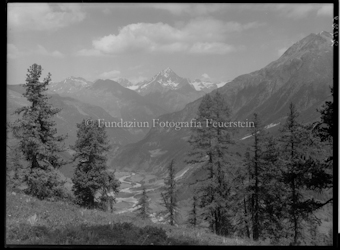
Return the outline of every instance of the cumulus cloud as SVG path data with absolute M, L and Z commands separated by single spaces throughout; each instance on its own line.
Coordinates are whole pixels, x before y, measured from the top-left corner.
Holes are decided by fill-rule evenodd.
M 231 32 L 240 32 L 262 26 L 264 23 L 253 22 L 244 24 L 236 22 L 225 22 L 210 18 L 204 19 L 199 18 L 191 21 L 181 27 L 174 27 L 164 23 L 140 23 L 130 24 L 121 28 L 117 34 L 112 34 L 98 38 L 93 41 L 93 50 L 108 54 L 116 54 L 142 52 L 161 52 L 165 53 L 184 52 L 198 54 L 225 54 L 236 50 L 238 48 L 226 43 L 226 40 Z
M 35 53 L 46 56 L 50 56 L 58 58 L 62 58 L 65 56 L 62 53 L 56 50 L 54 51 L 49 51 L 41 45 L 38 45 L 38 49 L 32 52 Z
M 107 79 L 116 80 L 120 75 L 120 71 L 118 70 L 111 70 L 113 71 L 104 72 L 99 75 L 99 78 L 103 79 Z
M 8 6 L 8 26 L 10 31 L 11 29 L 24 31 L 27 30 L 36 30 L 40 31 L 47 30 L 56 30 L 60 28 L 68 26 L 68 25 L 82 21 L 85 17 L 85 12 L 82 11 L 79 5 L 75 4 L 65 3 L 67 4 L 53 4 L 53 5 L 45 3 L 9 3 Z
M 9 44 L 7 45 L 8 53 L 8 57 L 12 59 L 21 58 L 19 57 L 34 55 L 39 55 L 52 57 L 59 58 L 63 58 L 66 56 L 57 50 L 53 51 L 49 51 L 44 47 L 41 45 L 37 45 L 37 49 L 31 50 L 20 50 L 13 44 Z
M 210 77 L 207 73 L 203 73 L 201 77 L 204 79 L 210 79 Z
M 129 77 L 128 79 L 131 83 L 136 84 L 143 81 L 147 80 L 150 78 L 143 76 L 137 76 L 135 77 Z
M 237 48 L 231 45 L 226 44 L 222 43 L 215 43 L 217 42 L 210 43 L 206 42 L 204 43 L 194 43 L 192 47 L 190 48 L 189 53 L 200 54 L 226 54 L 237 50 Z

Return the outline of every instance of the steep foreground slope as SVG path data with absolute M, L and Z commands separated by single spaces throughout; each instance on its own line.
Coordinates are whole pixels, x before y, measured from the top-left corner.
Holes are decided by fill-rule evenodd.
M 235 238 L 226 238 L 209 233 L 202 229 L 189 229 L 184 226 L 177 227 L 173 226 L 153 223 L 149 220 L 143 220 L 135 214 L 129 213 L 130 214 L 118 215 L 101 211 L 83 209 L 69 202 L 59 201 L 41 201 L 33 197 L 8 190 L 6 194 L 6 244 L 18 245 L 23 244 L 27 245 L 31 244 L 56 245 L 255 245 L 266 244 L 266 242 L 259 242 L 255 243 L 250 240 Z
M 247 121 L 255 111 L 259 114 L 264 124 L 269 125 L 271 131 L 276 131 L 279 124 L 283 123 L 288 111 L 288 105 L 292 102 L 296 105 L 300 113 L 301 122 L 312 122 L 319 118 L 319 113 L 315 110 L 322 105 L 327 99 L 331 98 L 329 87 L 333 85 L 333 52 L 330 33 L 324 32 L 317 34 L 311 34 L 293 45 L 277 60 L 271 63 L 262 69 L 251 73 L 239 76 L 229 83 L 217 90 L 224 95 L 232 111 L 232 121 Z M 162 128 L 157 126 L 152 128 L 146 136 L 139 142 L 127 145 L 118 152 L 112 163 L 113 168 L 151 171 L 155 173 L 163 173 L 164 167 L 172 159 L 177 159 L 178 171 L 188 167 L 184 162 L 185 156 L 189 149 L 188 139 L 190 135 L 190 128 L 182 128 L 177 131 L 173 128 Z M 158 121 L 171 121 L 175 122 L 188 121 L 195 117 L 201 98 L 187 105 L 183 110 L 173 113 L 160 116 Z M 233 138 L 237 141 L 234 151 L 242 154 L 245 148 L 242 143 L 247 143 L 247 140 L 242 140 L 249 132 L 244 128 L 239 128 Z

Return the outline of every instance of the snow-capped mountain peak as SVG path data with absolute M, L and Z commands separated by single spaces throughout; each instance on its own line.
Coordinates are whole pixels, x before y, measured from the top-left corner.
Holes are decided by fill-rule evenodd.
M 91 86 L 93 83 L 93 82 L 85 80 L 85 79 L 81 77 L 77 77 L 71 76 L 60 82 L 51 82 L 49 86 L 50 91 L 56 92 L 59 93 L 76 91 L 77 90 Z
M 154 76 L 151 80 L 138 84 L 140 87 L 138 90 L 139 93 L 146 93 L 160 91 L 158 92 L 163 92 L 169 90 L 177 90 L 190 83 L 189 82 L 188 79 L 178 76 L 171 68 L 167 67 L 167 68 L 162 70 Z
M 205 81 L 200 79 L 196 79 L 190 83 L 197 91 L 202 91 L 206 92 L 206 91 L 210 92 L 212 90 L 217 88 L 216 84 L 212 82 L 208 81 Z
M 175 74 L 176 75 L 171 68 L 167 67 L 167 68 L 163 70 L 158 74 L 160 74 L 167 78 L 173 74 Z
M 133 84 L 132 82 L 125 78 L 118 78 L 116 81 L 122 86 L 129 89 L 133 90 L 137 90 L 140 86 L 137 84 Z
M 76 77 L 72 76 L 67 78 L 61 83 L 70 83 L 76 86 L 84 86 L 82 87 L 88 86 L 92 84 L 92 82 L 88 81 L 81 77 Z
M 119 78 L 115 80 L 117 82 L 124 87 L 128 87 L 133 85 L 133 83 L 131 83 L 128 79 L 124 78 Z
M 190 85 L 194 87 L 197 91 L 203 91 L 207 93 L 211 92 L 213 90 L 221 87 L 225 85 L 225 84 L 230 81 L 220 82 L 213 82 L 206 79 L 195 79 L 194 81 L 190 82 Z

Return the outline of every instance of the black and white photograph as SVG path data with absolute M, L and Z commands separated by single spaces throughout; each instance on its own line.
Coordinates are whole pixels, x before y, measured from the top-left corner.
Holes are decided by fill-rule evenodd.
M 6 96 L 5 246 L 148 246 L 152 245 L 231 246 L 337 246 L 338 226 L 338 166 L 333 167 L 333 136 L 338 146 L 338 113 L 333 114 L 334 86 L 338 78 L 338 38 L 338 3 L 99 3 L 7 2 L 6 7 L 7 17 Z M 338 84 L 334 94 L 338 97 Z

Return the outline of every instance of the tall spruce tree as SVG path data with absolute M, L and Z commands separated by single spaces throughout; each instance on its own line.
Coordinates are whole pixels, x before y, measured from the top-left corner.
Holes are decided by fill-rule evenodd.
M 42 72 L 42 67 L 34 63 L 29 69 L 24 87 L 26 90 L 23 95 L 30 103 L 30 105 L 22 107 L 16 110 L 14 114 L 22 115 L 22 117 L 11 124 L 13 134 L 19 141 L 19 149 L 22 153 L 25 160 L 29 162 L 29 170 L 24 179 L 28 187 L 26 192 L 41 199 L 56 196 L 60 190 L 63 183 L 55 170 L 66 163 L 64 162 L 57 153 L 64 151 L 64 146 L 60 144 L 66 137 L 57 135 L 56 124 L 53 117 L 59 113 L 62 109 L 55 108 L 48 102 L 49 98 L 46 93 L 49 84 L 51 80 L 51 75 L 49 72 L 46 78 L 40 83 L 40 79 Z
M 25 176 L 27 176 L 28 175 L 27 168 L 23 166 L 22 161 L 21 163 L 22 156 L 21 152 L 17 145 L 12 145 L 14 146 L 5 145 L 7 146 L 6 155 L 6 182 L 10 187 L 15 188 L 19 187 L 20 186 L 24 183 Z
M 77 132 L 77 139 L 74 146 L 70 146 L 75 152 L 74 157 L 74 161 L 78 161 L 75 172 L 72 179 L 73 185 L 72 189 L 79 204 L 84 207 L 93 208 L 95 207 L 95 197 L 97 193 L 101 193 L 101 200 L 104 202 L 113 201 L 111 197 L 118 192 L 118 188 L 120 184 L 112 172 L 108 172 L 106 166 L 107 158 L 106 154 L 110 150 L 111 146 L 109 144 L 104 126 L 99 126 L 98 121 L 86 120 L 88 121 L 83 120 L 80 124 L 77 124 L 78 131 Z
M 264 201 L 266 192 L 265 183 L 265 170 L 264 170 L 266 163 L 263 158 L 264 154 L 264 144 L 267 134 L 264 130 L 264 127 L 261 122 L 259 116 L 255 113 L 252 121 L 254 126 L 250 128 L 251 138 L 247 140 L 252 140 L 252 144 L 246 151 L 243 165 L 239 167 L 235 174 L 235 178 L 233 184 L 236 194 L 233 199 L 236 206 L 236 212 L 238 223 L 237 229 L 247 233 L 241 233 L 246 235 L 249 237 L 251 231 L 253 240 L 257 241 L 261 235 L 263 227 L 264 209 Z M 237 207 L 243 207 L 243 210 L 238 210 Z
M 232 183 L 234 192 L 231 197 L 232 203 L 231 205 L 235 220 L 234 227 L 237 234 L 241 237 L 245 237 L 250 238 L 251 230 L 251 196 L 249 191 L 250 175 L 251 164 L 250 155 L 250 150 L 248 147 L 242 163 L 237 167 L 234 175 L 233 184 Z
M 188 218 L 188 221 L 187 221 L 190 226 L 195 227 L 198 225 L 198 219 L 199 215 L 198 213 L 197 198 L 195 194 L 193 197 L 191 210 L 190 210 Z
M 143 186 L 142 196 L 140 198 L 138 202 L 135 206 L 136 208 L 137 206 L 137 212 L 141 217 L 143 219 L 149 218 L 150 212 L 151 210 L 149 204 L 149 198 L 147 194 L 146 188 L 147 187 Z
M 262 203 L 264 190 L 263 189 L 263 171 L 264 163 L 262 159 L 263 155 L 263 146 L 265 133 L 264 128 L 257 114 L 255 112 L 253 120 L 255 126 L 251 128 L 251 134 L 254 141 L 251 148 L 249 172 L 250 177 L 249 188 L 248 186 L 250 196 L 251 204 L 252 226 L 253 238 L 256 242 L 259 239 L 261 227 L 261 222 L 262 212 L 260 207 L 260 203 Z
M 327 174 L 325 166 L 321 162 L 319 158 L 322 153 L 322 148 L 316 143 L 311 143 L 311 132 L 308 125 L 303 125 L 297 121 L 299 114 L 294 105 L 291 102 L 289 109 L 287 120 L 282 129 L 280 138 L 281 146 L 280 153 L 282 183 L 287 191 L 283 205 L 286 207 L 286 218 L 292 234 L 292 244 L 299 244 L 302 237 L 303 224 L 312 220 L 319 221 L 314 212 L 318 209 L 329 202 L 325 202 L 319 201 L 304 195 L 307 190 L 324 189 L 331 181 L 331 175 Z
M 174 161 L 173 159 L 168 166 L 167 171 L 168 169 L 168 173 L 167 176 L 164 181 L 165 187 L 164 186 L 165 191 L 161 193 L 164 207 L 165 206 L 167 213 L 166 218 L 168 218 L 169 224 L 173 225 L 177 224 L 177 220 L 179 212 L 178 210 L 177 185 L 175 178 L 175 174 Z
M 206 174 L 205 179 L 200 181 L 197 188 L 200 208 L 202 208 L 202 213 L 203 219 L 207 221 L 212 232 L 223 235 L 227 235 L 231 233 L 232 227 L 230 222 L 229 207 L 230 184 L 228 178 L 228 174 L 231 170 L 227 158 L 228 145 L 233 143 L 228 132 L 226 127 L 221 124 L 229 121 L 230 111 L 228 106 L 222 95 L 218 91 L 213 94 L 204 96 L 198 110 L 197 121 L 202 125 L 201 127 L 193 128 L 191 137 L 189 141 L 193 150 L 189 153 L 187 163 L 196 164 L 202 164 L 204 170 Z
M 115 197 L 118 192 L 118 189 L 120 185 L 120 182 L 116 179 L 115 174 L 115 172 L 107 171 L 105 173 L 104 171 L 100 184 L 101 182 L 100 197 L 101 208 L 106 211 L 110 211 L 113 212 L 114 208 L 113 209 L 113 205 L 116 201 Z
M 310 185 L 316 188 L 321 188 L 325 189 L 334 187 L 333 186 L 333 139 L 335 131 L 334 123 L 333 100 L 331 101 L 326 101 L 322 107 L 318 112 L 321 114 L 320 121 L 318 121 L 314 127 L 313 131 L 313 135 L 319 139 L 318 145 L 322 146 L 324 153 L 324 158 L 321 162 L 322 168 L 317 171 L 319 173 L 313 173 L 313 175 L 319 177 L 311 181 Z M 333 96 L 333 88 L 330 88 L 331 94 Z
M 283 182 L 285 185 L 288 192 L 285 203 L 287 210 L 287 219 L 290 225 L 290 229 L 293 233 L 293 243 L 297 244 L 302 230 L 301 226 L 303 211 L 301 208 L 303 207 L 303 200 L 302 193 L 303 183 L 301 179 L 302 175 L 304 175 L 304 162 L 302 162 L 303 156 L 307 149 L 304 143 L 307 138 L 307 132 L 304 126 L 297 121 L 298 116 L 298 112 L 292 102 L 289 107 L 289 113 L 286 122 L 281 130 L 282 135 L 280 139 L 281 145 L 281 159 L 284 164 L 284 167 L 282 172 Z
M 279 158 L 280 152 L 278 143 L 274 137 L 270 136 L 265 139 L 264 144 L 264 148 L 262 156 L 263 163 L 262 174 L 263 172 L 262 185 L 262 205 L 262 219 L 261 223 L 262 227 L 262 232 L 261 236 L 265 238 L 270 238 L 275 245 L 280 239 L 286 235 L 284 224 L 284 210 L 282 206 L 284 203 L 286 193 L 285 188 L 281 180 L 281 168 Z
M 335 132 L 334 121 L 333 100 L 331 101 L 326 101 L 320 110 L 317 111 L 321 114 L 320 120 L 321 121 L 317 123 L 317 129 L 318 135 L 322 140 L 323 141 L 327 141 L 332 144 L 333 142 L 333 137 Z M 333 88 L 332 86 L 330 89 L 332 97 L 334 97 Z

